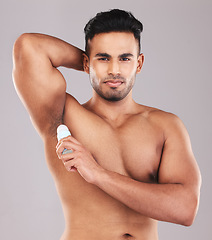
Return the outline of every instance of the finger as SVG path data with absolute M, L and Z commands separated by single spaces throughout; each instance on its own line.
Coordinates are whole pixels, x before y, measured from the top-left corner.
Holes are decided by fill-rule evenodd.
M 73 172 L 77 172 L 77 168 L 73 167 L 72 167 L 67 171 Z
M 60 157 L 60 159 L 64 162 L 70 161 L 71 160 L 75 158 L 75 154 L 73 151 L 72 153 L 62 154 Z
M 75 143 L 76 144 L 81 145 L 81 143 L 75 138 L 71 135 L 70 135 L 66 138 L 68 139 Z
M 74 150 L 73 149 L 61 148 L 63 149 L 59 148 L 60 149 L 56 150 L 57 155 L 59 159 L 63 159 L 62 158 L 65 154 L 67 158 L 67 154 L 70 154 L 74 152 Z
M 67 140 L 71 141 L 76 144 L 79 145 L 81 145 L 81 143 L 74 138 L 74 137 L 70 135 L 71 136 L 68 136 L 64 138 L 63 138 L 60 140 L 58 142 L 56 146 L 56 149 L 60 143 Z
M 62 139 L 61 139 L 56 146 L 56 151 L 58 151 L 58 149 L 62 144 L 63 143 L 67 143 L 67 142 L 71 144 L 72 144 L 72 148 L 78 149 L 76 148 L 81 147 L 83 146 L 76 140 L 72 141 L 74 139 L 71 137 L 67 137 Z
M 57 154 L 60 156 L 61 156 L 64 149 L 67 148 L 65 149 L 70 149 L 74 151 L 79 150 L 80 146 L 70 141 L 66 141 L 68 140 L 61 142 L 58 146 L 56 150 Z
M 72 161 L 64 162 L 64 164 L 65 168 L 69 171 L 74 170 L 72 169 L 77 169 L 76 164 L 76 160 L 70 160 Z
M 56 152 L 58 156 L 58 158 L 60 158 L 61 160 L 62 155 L 66 155 L 70 153 L 73 153 L 75 151 L 72 149 L 62 148 L 63 149 L 61 153 L 61 148 L 58 148 L 57 150 L 56 148 Z

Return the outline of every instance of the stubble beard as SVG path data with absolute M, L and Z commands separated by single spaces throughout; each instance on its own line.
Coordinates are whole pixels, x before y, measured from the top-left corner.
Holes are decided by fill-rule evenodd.
M 106 84 L 104 83 L 107 79 L 106 77 L 105 79 L 100 81 L 101 84 L 98 83 L 100 82 L 96 79 L 91 80 L 91 84 L 96 93 L 102 98 L 106 100 L 106 101 L 115 102 L 120 101 L 126 97 L 132 89 L 134 85 L 135 81 L 135 74 L 134 77 L 131 78 L 126 87 L 120 90 L 117 89 L 120 87 L 109 87 L 109 89 L 107 91 L 103 91 L 102 89 L 102 85 Z M 126 84 L 127 82 L 125 78 L 121 77 L 118 78 L 112 78 L 115 80 L 121 79 L 124 82 L 121 84 Z

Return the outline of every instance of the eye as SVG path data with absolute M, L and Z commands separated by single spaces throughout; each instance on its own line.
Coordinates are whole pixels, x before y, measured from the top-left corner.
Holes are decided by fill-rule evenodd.
M 109 58 L 103 57 L 99 58 L 98 57 L 98 61 L 109 61 Z
M 126 61 L 124 62 L 129 61 L 132 59 L 125 57 L 124 57 L 119 60 L 121 61 Z

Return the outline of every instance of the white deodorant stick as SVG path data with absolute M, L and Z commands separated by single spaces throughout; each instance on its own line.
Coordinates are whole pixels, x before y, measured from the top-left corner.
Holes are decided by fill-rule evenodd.
M 57 137 L 58 141 L 62 139 L 71 135 L 71 134 L 67 126 L 62 124 L 63 125 L 59 125 L 57 129 Z M 63 154 L 71 153 L 74 152 L 70 149 L 64 149 L 62 153 Z

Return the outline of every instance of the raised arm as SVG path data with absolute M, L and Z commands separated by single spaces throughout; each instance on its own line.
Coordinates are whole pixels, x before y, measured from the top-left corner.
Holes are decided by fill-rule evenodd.
M 20 36 L 16 41 L 14 45 L 13 56 L 14 61 L 13 74 L 14 83 L 17 91 L 22 101 L 27 109 L 36 128 L 41 136 L 42 137 L 48 134 L 55 133 L 55 128 L 62 120 L 66 94 L 66 83 L 64 77 L 56 67 L 62 66 L 79 70 L 83 70 L 83 51 L 57 38 L 41 34 L 27 33 Z

